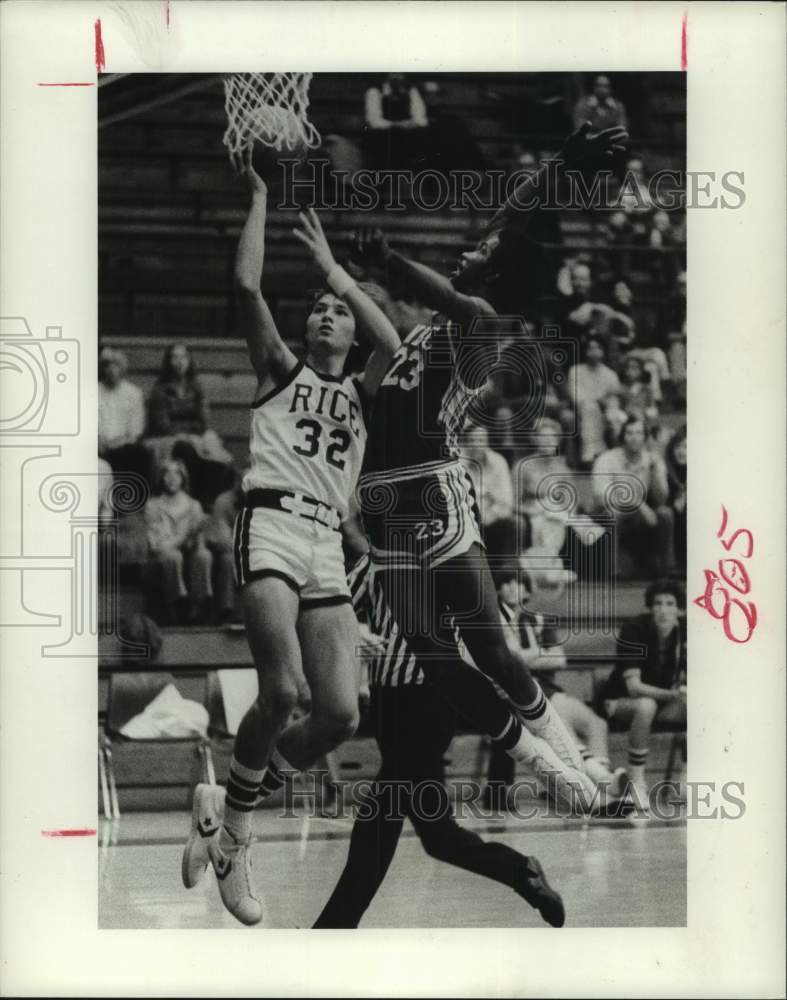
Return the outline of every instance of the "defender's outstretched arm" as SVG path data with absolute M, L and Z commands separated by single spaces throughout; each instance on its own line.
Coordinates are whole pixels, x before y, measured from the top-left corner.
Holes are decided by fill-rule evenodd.
M 591 124 L 587 121 L 567 138 L 561 150 L 552 163 L 546 163 L 534 173 L 527 176 L 514 190 L 489 223 L 488 229 L 497 229 L 510 224 L 522 229 L 528 225 L 534 215 L 543 204 L 548 190 L 550 170 L 554 173 L 556 166 L 558 171 L 576 169 L 586 166 L 601 165 L 611 160 L 615 153 L 624 151 L 628 135 L 624 128 L 617 126 L 595 133 L 591 133 Z
M 457 291 L 448 279 L 427 266 L 411 261 L 389 247 L 381 230 L 374 229 L 357 234 L 355 242 L 355 254 L 359 259 L 384 273 L 388 279 L 392 279 L 411 296 L 430 308 L 463 325 L 480 315 L 494 315 L 494 309 L 482 298 L 467 295 Z

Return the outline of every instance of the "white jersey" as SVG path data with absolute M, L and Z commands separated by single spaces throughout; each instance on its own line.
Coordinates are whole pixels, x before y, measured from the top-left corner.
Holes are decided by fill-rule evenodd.
M 300 361 L 283 382 L 256 401 L 252 407 L 250 442 L 251 465 L 243 481 L 244 492 L 259 488 L 270 488 L 299 493 L 335 508 L 344 520 L 359 475 L 366 442 L 366 428 L 359 382 L 355 378 L 328 376 Z

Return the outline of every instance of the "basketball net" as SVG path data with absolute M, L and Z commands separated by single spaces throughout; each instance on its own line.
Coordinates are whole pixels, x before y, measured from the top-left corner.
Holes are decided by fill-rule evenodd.
M 223 139 L 231 158 L 255 141 L 281 152 L 303 153 L 320 145 L 321 137 L 306 115 L 309 104 L 308 90 L 312 77 L 311 73 L 250 73 L 229 75 L 224 78 L 225 108 L 228 124 Z

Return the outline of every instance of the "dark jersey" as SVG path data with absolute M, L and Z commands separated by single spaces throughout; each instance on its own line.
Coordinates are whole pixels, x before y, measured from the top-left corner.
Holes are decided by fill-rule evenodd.
M 650 615 L 644 615 L 622 625 L 619 640 L 619 653 L 621 660 L 615 666 L 602 690 L 602 699 L 614 699 L 628 696 L 626 678 L 638 670 L 642 682 L 659 688 L 670 689 L 686 682 L 686 621 L 682 618 L 663 644 L 659 644 L 658 636 L 652 624 Z M 643 659 L 635 660 L 630 658 L 630 644 L 643 645 L 646 651 Z
M 416 326 L 403 341 L 377 391 L 360 481 L 366 477 L 394 479 L 420 469 L 425 472 L 456 460 L 458 456 L 458 436 L 465 421 L 468 407 L 484 388 L 469 389 L 455 370 L 455 343 L 460 334 L 459 326 L 435 320 L 431 326 Z

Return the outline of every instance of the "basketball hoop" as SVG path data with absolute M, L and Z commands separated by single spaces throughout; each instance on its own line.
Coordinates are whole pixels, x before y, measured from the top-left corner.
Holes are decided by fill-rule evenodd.
M 231 159 L 242 151 L 251 143 L 258 142 L 277 151 L 299 155 L 320 145 L 321 138 L 315 127 L 309 121 L 306 113 L 309 105 L 308 90 L 312 77 L 311 73 L 251 73 L 227 75 L 224 79 L 225 103 L 228 125 L 223 138 Z

